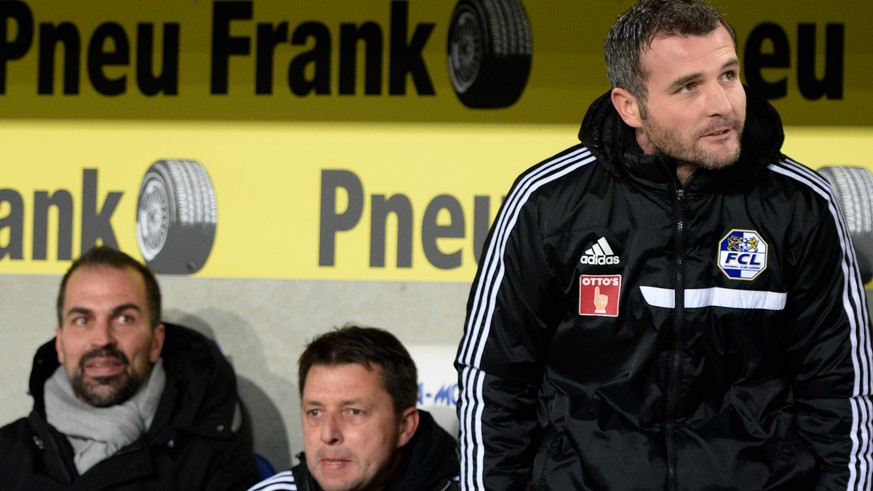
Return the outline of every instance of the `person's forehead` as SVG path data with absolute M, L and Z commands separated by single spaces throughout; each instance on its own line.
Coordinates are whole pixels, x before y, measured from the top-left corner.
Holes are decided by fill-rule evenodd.
M 374 365 L 368 367 L 357 363 L 329 365 L 316 364 L 312 366 L 307 374 L 303 391 L 304 399 L 312 397 L 319 397 L 369 399 L 377 398 L 388 394 L 382 380 L 381 367 Z
M 129 267 L 119 268 L 100 265 L 93 266 L 89 265 L 80 267 L 71 273 L 65 286 L 65 304 L 69 305 L 71 300 L 86 298 L 100 291 L 119 296 L 130 296 L 132 300 L 140 300 L 145 301 L 147 295 L 145 281 L 141 274 L 133 268 Z

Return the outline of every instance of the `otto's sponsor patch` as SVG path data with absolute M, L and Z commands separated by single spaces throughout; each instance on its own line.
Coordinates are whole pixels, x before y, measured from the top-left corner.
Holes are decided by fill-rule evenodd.
M 728 278 L 743 280 L 752 280 L 767 268 L 768 246 L 757 231 L 733 229 L 719 242 L 718 263 L 719 267 Z
M 580 275 L 579 315 L 617 317 L 619 306 L 621 287 L 621 275 Z

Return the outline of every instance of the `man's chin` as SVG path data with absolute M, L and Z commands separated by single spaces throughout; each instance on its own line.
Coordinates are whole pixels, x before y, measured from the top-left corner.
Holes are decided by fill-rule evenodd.
M 698 157 L 697 166 L 708 170 L 718 170 L 730 167 L 735 164 L 739 159 L 740 152 L 738 148 L 736 151 L 704 153 Z
M 699 164 L 699 167 L 712 171 L 716 171 L 724 169 L 730 167 L 736 163 L 736 160 L 730 160 L 726 161 L 709 161 Z
M 326 491 L 344 491 L 356 489 L 360 489 L 361 488 L 360 484 L 349 478 L 343 478 L 333 475 L 315 475 L 314 476 L 321 487 Z
M 122 402 L 118 394 L 118 389 L 114 387 L 104 386 L 100 386 L 87 389 L 76 393 L 79 399 L 94 407 L 110 407 Z
M 107 377 L 99 377 L 84 379 L 73 383 L 74 392 L 80 400 L 92 406 L 100 408 L 109 407 L 122 403 L 129 399 L 137 390 L 138 384 L 134 387 L 130 387 L 130 381 L 121 375 Z
M 720 145 L 710 152 L 703 152 L 704 157 L 701 164 L 702 167 L 714 170 L 722 169 L 733 165 L 739 160 L 741 148 L 739 142 L 734 142 L 730 145 Z

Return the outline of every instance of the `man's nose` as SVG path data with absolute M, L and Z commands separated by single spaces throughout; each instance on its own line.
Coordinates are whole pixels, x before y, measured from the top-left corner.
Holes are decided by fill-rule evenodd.
M 733 109 L 731 100 L 725 88 L 719 84 L 713 84 L 708 92 L 707 103 L 707 108 L 711 115 L 726 115 L 731 113 Z
M 321 438 L 324 443 L 335 444 L 342 441 L 342 431 L 337 416 L 332 414 L 327 414 L 321 429 Z
M 111 324 L 108 320 L 95 320 L 92 331 L 91 342 L 92 348 L 97 348 L 109 346 L 115 346 L 115 339 Z

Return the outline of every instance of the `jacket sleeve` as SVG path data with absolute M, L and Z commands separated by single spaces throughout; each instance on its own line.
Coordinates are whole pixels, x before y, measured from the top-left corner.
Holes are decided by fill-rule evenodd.
M 800 437 L 810 448 L 822 472 L 818 485 L 820 490 L 859 489 L 870 486 L 872 466 L 870 451 L 873 432 L 871 394 L 871 326 L 865 297 L 850 236 L 838 205 L 826 183 L 822 182 L 818 192 L 825 198 L 825 206 L 806 221 L 805 232 L 787 242 L 788 253 L 794 257 L 794 278 L 789 278 L 789 336 L 787 350 L 795 404 L 796 424 Z
M 532 199 L 527 198 L 531 190 L 522 186 L 524 178 L 519 178 L 507 197 L 491 229 L 469 297 L 465 330 L 456 361 L 459 377 L 460 395 L 459 399 L 461 478 L 461 490 L 504 490 L 523 489 L 530 480 L 533 461 L 539 439 L 536 411 L 536 402 L 543 371 L 543 354 L 550 332 L 547 312 L 559 310 L 547 308 L 547 298 L 557 298 L 547 263 L 536 210 Z

